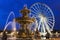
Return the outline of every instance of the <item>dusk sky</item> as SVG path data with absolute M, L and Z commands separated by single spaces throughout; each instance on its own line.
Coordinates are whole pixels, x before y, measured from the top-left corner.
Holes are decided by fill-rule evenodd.
M 15 14 L 17 18 L 19 15 L 19 10 L 21 10 L 23 8 L 24 4 L 27 4 L 27 6 L 29 9 L 31 5 L 37 2 L 43 3 L 49 6 L 52 10 L 54 14 L 55 18 L 55 24 L 54 29 L 59 30 L 60 30 L 60 0 L 0 0 L 0 30 L 4 29 L 5 24 L 8 16 L 11 11 L 13 11 Z

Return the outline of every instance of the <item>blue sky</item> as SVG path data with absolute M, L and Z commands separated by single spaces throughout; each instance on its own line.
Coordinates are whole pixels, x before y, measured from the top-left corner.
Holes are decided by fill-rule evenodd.
M 37 2 L 39 2 L 47 4 L 52 10 L 55 16 L 55 24 L 54 29 L 59 30 L 60 30 L 60 0 L 0 0 L 0 29 L 2 30 L 3 29 L 6 22 L 8 16 L 11 11 L 15 11 L 14 12 L 17 18 L 18 15 L 19 17 L 19 10 L 21 10 L 23 8 L 24 4 L 28 4 L 27 5 L 29 9 L 31 5 Z

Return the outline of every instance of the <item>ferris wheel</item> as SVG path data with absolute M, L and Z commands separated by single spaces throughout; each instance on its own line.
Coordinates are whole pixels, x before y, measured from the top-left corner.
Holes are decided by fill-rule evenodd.
M 55 23 L 55 20 L 54 15 L 52 11 L 46 4 L 40 3 L 37 3 L 33 4 L 30 8 L 31 14 L 30 12 L 31 17 L 35 17 L 38 23 L 38 30 L 41 30 L 43 32 L 44 30 L 44 33 L 47 29 L 48 32 L 52 31 Z

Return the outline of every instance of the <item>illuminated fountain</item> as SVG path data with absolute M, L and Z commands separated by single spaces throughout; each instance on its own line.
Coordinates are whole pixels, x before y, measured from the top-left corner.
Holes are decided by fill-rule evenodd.
M 33 34 L 33 33 L 30 29 L 29 31 L 28 25 L 34 22 L 35 21 L 34 18 L 31 18 L 27 15 L 31 12 L 27 9 L 26 5 L 23 9 L 22 11 L 21 9 L 21 12 L 23 16 L 21 17 L 15 18 L 15 21 L 21 25 L 21 28 L 20 29 L 17 37 L 20 38 L 31 38 L 29 39 L 33 40 L 32 38 Z
M 21 10 L 21 12 L 23 16 L 22 17 L 15 18 L 15 16 L 14 13 L 12 12 L 9 15 L 7 19 L 6 24 L 3 32 L 3 35 L 5 35 L 5 33 L 8 26 L 11 25 L 12 26 L 12 32 L 10 34 L 7 34 L 7 36 L 11 36 L 7 38 L 9 40 L 11 39 L 11 40 L 16 40 L 16 39 L 24 40 L 24 39 L 27 40 L 28 39 L 28 40 L 33 40 L 33 36 L 34 36 L 34 34 L 33 31 L 30 30 L 29 27 L 32 28 L 28 25 L 31 24 L 35 22 L 35 19 L 34 18 L 31 18 L 28 15 L 31 12 L 27 9 L 27 7 L 24 7 L 23 10 Z M 19 29 L 18 31 L 16 30 L 16 23 L 19 23 L 21 25 L 19 26 L 20 28 Z M 8 22 L 9 18 L 13 14 L 14 17 L 13 20 Z M 21 26 L 21 27 L 20 27 Z

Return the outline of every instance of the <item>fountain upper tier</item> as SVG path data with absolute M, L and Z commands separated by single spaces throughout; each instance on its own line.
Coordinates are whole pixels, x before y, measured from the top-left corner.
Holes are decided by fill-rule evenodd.
M 16 22 L 21 23 L 19 24 L 24 24 L 29 23 L 27 24 L 32 23 L 36 20 L 34 18 L 30 18 L 28 15 L 30 12 L 29 8 L 28 10 L 27 7 L 25 7 L 19 12 L 21 12 L 23 16 L 21 17 L 15 18 Z

